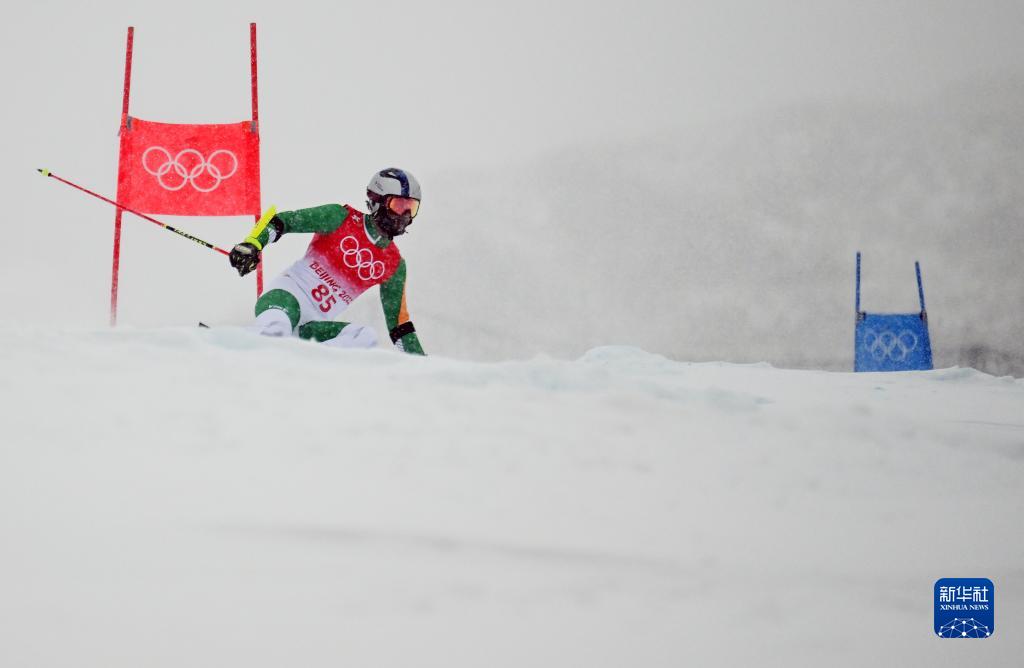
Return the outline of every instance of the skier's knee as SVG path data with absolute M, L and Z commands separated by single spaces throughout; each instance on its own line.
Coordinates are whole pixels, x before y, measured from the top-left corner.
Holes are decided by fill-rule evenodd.
M 276 312 L 285 318 L 289 323 L 288 334 L 298 326 L 301 314 L 301 310 L 298 300 L 291 292 L 281 289 L 271 289 L 260 296 L 255 305 L 255 312 L 258 323 L 265 314 L 272 311 Z M 279 316 L 265 316 L 276 322 Z

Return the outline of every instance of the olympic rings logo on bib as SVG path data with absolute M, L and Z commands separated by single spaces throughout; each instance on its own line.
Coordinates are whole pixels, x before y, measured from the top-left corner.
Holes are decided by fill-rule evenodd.
M 188 185 L 200 192 L 211 192 L 238 170 L 239 160 L 234 153 L 225 149 L 216 150 L 207 158 L 198 150 L 190 148 L 185 149 L 172 156 L 166 148 L 159 146 L 150 146 L 142 155 L 141 159 L 144 169 L 156 178 L 159 185 L 169 191 L 178 191 Z M 155 157 L 151 160 L 150 155 L 155 152 Z
M 365 281 L 376 280 L 382 277 L 385 271 L 385 264 L 378 260 L 374 260 L 372 252 L 367 248 L 361 248 L 358 239 L 351 234 L 341 239 L 339 247 L 343 254 L 343 261 L 346 267 L 356 269 L 358 278 Z

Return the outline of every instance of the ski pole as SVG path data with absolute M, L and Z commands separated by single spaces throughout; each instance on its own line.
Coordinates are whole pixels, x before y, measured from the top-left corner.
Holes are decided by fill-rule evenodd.
M 143 219 L 153 223 L 178 235 L 190 240 L 226 256 L 230 255 L 229 251 L 225 250 L 147 215 L 130 208 L 67 180 L 60 177 L 45 169 L 37 169 L 38 172 L 47 177 L 53 178 L 63 183 L 95 197 L 118 208 L 131 213 Z

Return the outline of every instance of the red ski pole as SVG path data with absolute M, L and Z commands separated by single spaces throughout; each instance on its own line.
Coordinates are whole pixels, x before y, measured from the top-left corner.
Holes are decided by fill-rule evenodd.
M 53 178 L 63 183 L 95 197 L 120 209 L 128 212 L 181 236 L 226 256 L 230 255 L 229 251 L 225 250 L 176 228 L 166 224 L 154 218 L 125 206 L 117 202 L 60 177 L 45 169 L 36 170 L 46 177 Z

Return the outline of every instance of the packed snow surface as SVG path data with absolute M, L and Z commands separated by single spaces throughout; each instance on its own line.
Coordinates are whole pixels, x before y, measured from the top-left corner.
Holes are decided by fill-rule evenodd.
M 625 347 L 596 348 L 577 360 L 537 359 L 492 364 L 380 352 L 346 352 L 295 340 L 270 340 L 227 329 L 0 332 L 0 666 L 246 666 L 400 666 L 1009 665 L 1024 653 L 1024 502 L 1024 382 L 957 368 L 918 373 L 860 374 L 782 370 L 765 365 L 687 364 Z M 995 634 L 988 640 L 942 641 L 932 633 L 932 586 L 940 577 L 989 577 L 995 584 Z

